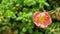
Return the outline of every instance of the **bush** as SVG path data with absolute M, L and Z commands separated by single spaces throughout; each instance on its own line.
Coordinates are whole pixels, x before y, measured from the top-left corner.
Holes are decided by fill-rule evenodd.
M 53 20 L 53 22 L 50 26 L 45 29 L 39 29 L 34 25 L 32 17 L 34 13 L 34 12 L 39 11 L 48 10 L 46 11 L 55 10 L 58 6 L 59 8 L 60 2 L 59 0 L 0 0 L 0 31 L 1 33 L 0 34 L 59 34 L 60 32 L 60 24 L 59 26 L 60 23 L 56 21 L 55 23 Z

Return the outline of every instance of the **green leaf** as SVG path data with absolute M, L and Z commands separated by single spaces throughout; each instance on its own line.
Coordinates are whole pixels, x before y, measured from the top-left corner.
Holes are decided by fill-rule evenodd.
M 33 33 L 33 30 L 31 29 L 29 29 L 29 33 Z
M 24 27 L 23 26 L 22 32 L 26 32 L 28 30 Z
M 24 5 L 30 6 L 36 4 L 35 0 L 24 0 Z
M 46 0 L 36 0 L 37 2 L 42 3 L 46 2 Z
M 4 15 L 6 18 L 11 18 L 14 14 L 11 10 L 7 10 Z
M 44 34 L 40 31 L 37 30 L 33 33 L 36 34 Z
M 14 2 L 17 2 L 17 0 L 14 0 Z
M 41 2 L 39 5 L 40 8 L 43 8 L 44 6 L 43 2 L 42 4 Z
M 47 6 L 49 6 L 49 4 L 47 2 L 43 3 Z

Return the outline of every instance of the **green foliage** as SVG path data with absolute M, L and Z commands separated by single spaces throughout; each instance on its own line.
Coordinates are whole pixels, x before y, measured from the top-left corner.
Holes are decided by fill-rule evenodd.
M 60 32 L 60 24 L 59 26 L 60 23 L 58 22 L 55 23 L 52 23 L 51 26 L 50 26 L 46 29 L 45 34 L 52 34 L 52 33 L 55 34 L 60 34 L 59 30 Z M 48 32 L 49 33 L 47 33 L 47 32 Z
M 24 0 L 24 5 L 26 5 L 30 6 L 36 4 L 36 1 L 34 0 Z
M 12 11 L 8 10 L 7 10 L 4 15 L 7 19 L 8 18 L 12 17 L 14 13 Z
M 55 1 L 55 0 L 0 0 L 0 31 L 1 33 L 0 34 L 44 34 L 45 33 L 45 34 L 52 34 L 52 33 L 57 34 L 58 33 L 59 34 L 60 31 L 60 26 L 59 25 L 60 23 L 59 22 L 57 23 L 57 22 L 53 22 L 53 24 L 51 24 L 48 28 L 45 29 L 43 29 L 44 31 L 41 31 L 41 30 L 36 28 L 36 26 L 34 24 L 32 17 L 33 17 L 34 12 L 36 12 L 36 11 L 43 11 L 43 9 L 46 9 L 46 10 L 53 10 L 56 9 L 57 7 L 59 7 L 60 4 L 60 1 L 58 0 Z M 56 26 L 56 27 L 55 27 Z M 56 29 L 55 29 L 56 28 Z
M 49 4 L 45 1 L 47 0 L 35 0 L 39 3 L 39 7 L 42 8 L 43 8 L 44 5 L 49 6 Z

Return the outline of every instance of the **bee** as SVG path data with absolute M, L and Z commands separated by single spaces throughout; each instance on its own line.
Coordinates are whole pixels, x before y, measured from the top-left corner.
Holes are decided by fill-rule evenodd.
M 48 11 L 49 15 L 50 13 L 51 18 L 56 20 L 60 21 L 60 7 L 58 8 L 57 8 L 54 10 Z

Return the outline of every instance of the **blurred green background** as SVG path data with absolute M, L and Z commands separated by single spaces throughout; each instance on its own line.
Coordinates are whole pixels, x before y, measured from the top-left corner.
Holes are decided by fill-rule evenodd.
M 43 10 L 49 11 L 54 10 L 59 7 L 60 7 L 60 0 L 0 0 L 0 34 L 60 34 L 60 22 L 59 21 L 55 21 L 53 20 L 52 24 L 46 28 L 44 29 L 40 29 L 35 26 L 33 21 L 32 17 L 34 13 L 34 12 L 39 11 L 43 12 Z

